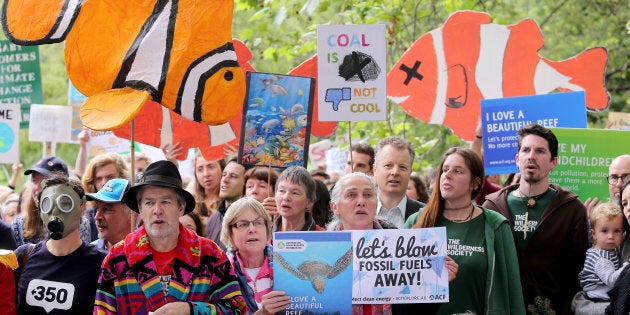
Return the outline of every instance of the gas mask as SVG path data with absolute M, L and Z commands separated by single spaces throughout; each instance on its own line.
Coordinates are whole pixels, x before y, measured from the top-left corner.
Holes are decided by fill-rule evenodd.
M 73 231 L 78 229 L 81 222 L 82 212 L 81 206 L 84 201 L 70 185 L 63 183 L 44 187 L 40 195 L 39 202 L 40 215 L 44 225 L 48 229 L 51 239 L 55 240 L 59 240 L 65 237 Z

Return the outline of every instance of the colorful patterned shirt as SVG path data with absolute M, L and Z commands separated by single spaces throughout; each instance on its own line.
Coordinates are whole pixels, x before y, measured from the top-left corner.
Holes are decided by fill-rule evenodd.
M 180 231 L 177 249 L 173 261 L 173 271 L 165 295 L 162 286 L 145 228 L 141 227 L 126 237 L 124 241 L 113 246 L 103 262 L 97 288 L 94 314 L 147 314 L 156 310 L 167 303 L 192 301 L 195 314 L 239 314 L 247 311 L 235 274 L 225 253 L 212 241 L 197 235 L 180 224 Z

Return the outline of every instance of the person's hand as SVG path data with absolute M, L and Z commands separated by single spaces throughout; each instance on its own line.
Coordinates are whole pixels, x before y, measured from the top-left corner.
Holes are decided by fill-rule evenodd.
M 83 126 L 82 129 L 82 130 L 77 136 L 80 146 L 84 148 L 86 147 L 88 142 L 89 142 L 90 136 L 90 131 L 87 127 Z
M 171 161 L 175 164 L 177 160 L 177 157 L 180 156 L 182 148 L 181 147 L 179 143 L 175 143 L 177 144 L 166 144 L 161 148 L 167 160 Z
M 479 119 L 476 126 L 475 132 L 476 136 L 482 136 L 482 122 L 480 117 Z
M 173 302 L 164 305 L 156 310 L 156 311 L 152 313 L 155 315 L 186 315 L 190 313 L 190 307 L 188 303 L 186 302 Z
M 596 197 L 592 198 L 588 198 L 584 203 L 585 206 L 587 211 L 587 217 L 590 217 L 591 211 L 601 203 L 601 201 Z
M 448 281 L 450 282 L 455 279 L 458 271 L 458 265 L 450 256 L 446 256 L 446 265 L 445 263 L 448 273 Z
M 278 214 L 277 206 L 274 197 L 268 197 L 263 200 L 262 205 L 272 218 L 275 218 Z
M 238 156 L 238 148 L 235 147 L 229 144 L 226 144 L 223 149 L 224 152 L 226 156 L 226 160 L 229 160 Z
M 271 291 L 264 295 L 263 294 L 261 308 L 254 314 L 261 315 L 274 314 L 285 309 L 289 306 L 290 302 L 290 297 L 286 295 L 284 291 Z
M 20 173 L 22 168 L 23 168 L 23 164 L 19 162 L 17 163 L 12 164 L 12 169 L 13 173 Z

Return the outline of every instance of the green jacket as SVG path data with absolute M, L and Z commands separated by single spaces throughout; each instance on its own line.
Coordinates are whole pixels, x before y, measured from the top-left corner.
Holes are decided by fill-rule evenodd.
M 486 288 L 486 305 L 484 314 L 526 314 L 525 309 L 520 279 L 518 260 L 514 241 L 510 227 L 506 218 L 494 211 L 483 208 L 485 219 L 485 236 L 488 261 L 488 266 Z M 408 218 L 404 225 L 404 228 L 410 228 L 417 221 L 418 217 L 422 210 Z M 450 299 L 457 299 L 457 297 L 451 296 Z M 461 269 L 457 272 L 466 272 Z

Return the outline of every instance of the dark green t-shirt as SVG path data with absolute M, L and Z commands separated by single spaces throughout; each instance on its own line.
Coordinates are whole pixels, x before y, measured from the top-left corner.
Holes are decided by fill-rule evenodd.
M 517 249 L 519 252 L 523 252 L 535 231 L 542 214 L 553 197 L 555 190 L 550 187 L 544 194 L 534 198 L 536 201 L 536 205 L 530 209 L 526 207 L 529 197 L 518 197 L 514 195 L 514 191 L 508 194 L 507 202 L 511 213 L 514 224 L 515 237 L 517 242 Z M 527 212 L 527 229 L 524 228 L 526 214 Z
M 444 314 L 465 313 L 469 311 L 475 314 L 484 314 L 485 297 L 485 287 L 487 275 L 487 257 L 484 228 L 485 224 L 485 216 L 483 213 L 472 220 L 466 222 L 458 223 L 450 221 L 442 217 L 438 219 L 436 226 L 442 226 L 446 227 L 448 243 L 448 254 L 459 265 L 456 279 L 449 283 L 449 290 L 450 302 L 442 305 L 439 310 L 438 314 Z

